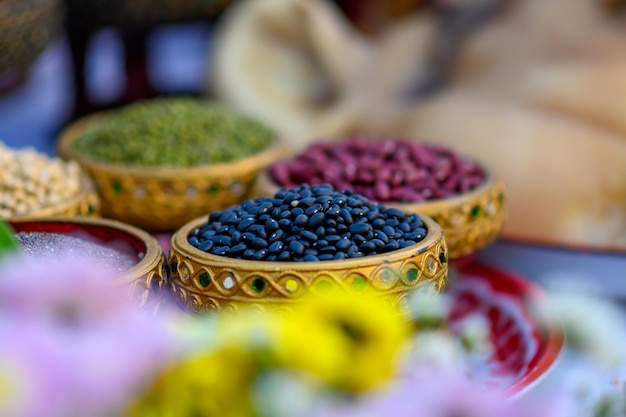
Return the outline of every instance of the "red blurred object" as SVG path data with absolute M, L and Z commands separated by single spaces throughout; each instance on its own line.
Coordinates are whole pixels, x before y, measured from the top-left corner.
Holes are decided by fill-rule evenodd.
M 452 329 L 464 318 L 473 314 L 480 314 L 487 318 L 491 331 L 491 337 L 495 347 L 493 354 L 487 361 L 488 379 L 509 382 L 508 394 L 513 395 L 520 394 L 531 388 L 545 377 L 556 362 L 563 347 L 564 335 L 561 325 L 549 312 L 546 306 L 548 300 L 546 294 L 535 284 L 523 278 L 505 271 L 498 270 L 476 263 L 467 263 L 457 267 L 461 277 L 455 282 L 450 282 L 450 291 L 453 301 L 450 319 Z

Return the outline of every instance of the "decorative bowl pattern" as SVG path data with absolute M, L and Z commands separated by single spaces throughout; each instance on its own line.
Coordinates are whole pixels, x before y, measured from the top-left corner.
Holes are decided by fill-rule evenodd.
M 484 247 L 497 237 L 503 226 L 506 216 L 506 208 L 504 203 L 505 189 L 504 182 L 494 176 L 492 172 L 488 171 L 483 184 L 474 189 L 459 196 L 416 203 L 384 203 L 389 207 L 396 207 L 408 213 L 416 213 L 428 216 L 434 220 L 443 228 L 449 251 L 449 259 L 457 259 L 471 254 Z M 255 197 L 271 195 L 275 194 L 280 188 L 266 169 L 259 174 L 252 188 L 251 196 Z
M 137 260 L 136 264 L 124 272 L 116 283 L 120 285 L 128 285 L 130 294 L 143 306 L 157 302 L 165 291 L 160 291 L 167 284 L 167 267 L 162 250 L 156 239 L 147 233 L 132 226 L 117 221 L 90 217 L 46 217 L 48 218 L 12 220 L 9 223 L 16 232 L 42 232 L 66 234 L 85 234 L 102 244 L 117 250 Z
M 64 158 L 76 160 L 94 179 L 101 202 L 102 215 L 120 220 L 148 230 L 174 230 L 191 220 L 204 214 L 238 204 L 248 196 L 249 189 L 259 171 L 288 154 L 287 147 L 277 142 L 261 153 L 234 162 L 189 168 L 136 167 L 98 162 L 73 150 L 72 144 L 84 130 L 101 119 L 102 115 L 93 115 L 82 119 L 69 126 L 61 135 L 58 145 L 59 154 Z
M 274 262 L 242 260 L 205 253 L 189 244 L 187 239 L 191 231 L 205 222 L 207 218 L 203 217 L 186 224 L 172 236 L 169 258 L 170 274 L 170 287 L 179 305 L 189 308 L 195 312 L 210 312 L 218 310 L 236 309 L 241 305 L 251 305 L 261 310 L 267 304 L 282 304 L 287 311 L 289 303 L 297 302 L 304 294 L 324 291 L 334 287 L 367 295 L 387 297 L 394 304 L 404 303 L 408 291 L 418 288 L 438 293 L 445 287 L 447 275 L 447 248 L 441 228 L 429 218 L 423 217 L 428 233 L 424 240 L 414 245 L 384 254 L 336 261 L 304 262 Z

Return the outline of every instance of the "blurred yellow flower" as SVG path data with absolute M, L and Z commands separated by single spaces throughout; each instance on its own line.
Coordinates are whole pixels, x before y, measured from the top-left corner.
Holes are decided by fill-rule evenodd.
M 130 406 L 127 414 L 131 417 L 178 417 L 183 416 L 214 417 L 248 417 L 254 415 L 252 409 L 248 393 L 256 372 L 252 357 L 245 350 L 233 346 L 222 348 L 212 352 L 192 357 L 181 363 L 176 364 L 161 375 L 142 397 Z
M 292 328 L 293 334 L 286 335 L 287 339 L 299 340 L 307 346 L 304 352 L 310 355 L 317 355 L 320 350 L 318 346 L 322 342 L 309 332 L 309 327 L 319 328 L 318 334 L 323 335 L 325 345 L 332 341 L 335 352 L 344 355 L 339 368 L 337 368 L 330 383 L 338 388 L 352 392 L 358 392 L 375 388 L 393 376 L 399 353 L 404 343 L 409 338 L 410 330 L 408 322 L 398 309 L 390 305 L 382 299 L 374 297 L 362 297 L 336 292 L 332 292 L 314 298 L 297 309 L 292 319 L 299 326 Z
M 252 384 L 264 373 L 284 369 L 298 372 L 333 388 L 351 392 L 358 392 L 374 388 L 393 376 L 399 350 L 409 334 L 409 326 L 400 312 L 380 299 L 331 293 L 320 297 L 311 298 L 301 305 L 295 306 L 292 315 L 262 314 L 244 310 L 220 315 L 212 328 L 216 335 L 209 351 L 201 352 L 171 367 L 163 373 L 141 398 L 130 406 L 128 417 L 176 417 L 190 415 L 201 417 L 242 417 L 255 416 L 251 401 Z

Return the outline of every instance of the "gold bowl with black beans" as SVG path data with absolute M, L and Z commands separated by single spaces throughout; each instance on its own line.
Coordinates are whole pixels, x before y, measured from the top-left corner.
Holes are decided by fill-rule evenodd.
M 504 182 L 482 165 L 441 146 L 420 143 L 412 140 L 398 139 L 367 140 L 358 137 L 332 142 L 318 142 L 288 161 L 277 162 L 259 175 L 253 187 L 252 196 L 271 195 L 282 187 L 291 187 L 302 183 L 315 184 L 329 183 L 339 190 L 349 189 L 370 199 L 407 212 L 429 215 L 443 228 L 448 246 L 450 259 L 459 259 L 474 253 L 496 239 L 506 219 L 506 208 L 504 204 L 505 189 Z
M 170 277 L 169 285 L 178 304 L 195 312 L 206 312 L 250 306 L 263 310 L 266 305 L 277 305 L 288 311 L 290 303 L 298 302 L 306 294 L 317 294 L 334 289 L 369 296 L 385 297 L 390 303 L 404 305 L 409 291 L 416 290 L 437 293 L 445 287 L 448 272 L 447 249 L 442 230 L 432 219 L 371 202 L 364 197 L 347 191 L 340 193 L 328 185 L 303 186 L 281 190 L 273 196 L 246 200 L 239 205 L 191 221 L 173 234 L 169 256 Z
M 249 189 L 258 172 L 289 153 L 268 128 L 221 105 L 205 101 L 185 98 L 171 98 L 150 100 L 133 104 L 124 108 L 89 116 L 74 123 L 61 134 L 58 144 L 58 152 L 63 158 L 76 160 L 94 179 L 101 199 L 103 216 L 118 219 L 149 230 L 174 230 L 195 217 L 238 203 L 248 196 Z

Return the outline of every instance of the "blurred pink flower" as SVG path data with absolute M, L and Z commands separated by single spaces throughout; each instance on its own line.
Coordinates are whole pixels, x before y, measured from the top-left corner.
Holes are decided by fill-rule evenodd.
M 117 408 L 122 407 L 131 395 L 164 364 L 176 348 L 172 343 L 170 322 L 149 311 L 143 311 L 132 301 L 124 287 L 114 283 L 114 278 L 79 261 L 69 260 L 52 264 L 46 264 L 20 259 L 3 265 L 0 269 L 0 325 L 13 330 L 1 339 L 14 339 L 17 343 L 24 338 L 40 337 L 46 343 L 32 343 L 21 353 L 29 366 L 22 369 L 26 380 L 37 381 L 37 391 L 26 391 L 26 399 L 33 406 L 45 406 L 45 412 L 37 414 L 15 413 L 15 417 L 77 417 L 88 416 L 93 417 L 114 415 Z M 56 403 L 60 404 L 61 414 L 55 414 L 55 409 L 38 403 L 51 396 L 52 391 Z M 43 366 L 40 362 L 40 356 L 48 358 Z
M 387 390 L 351 401 L 341 401 L 341 403 L 327 403 L 316 410 L 311 417 L 479 417 L 555 417 L 560 415 L 558 399 L 539 403 L 520 400 L 513 401 L 505 395 L 504 390 L 499 387 L 485 385 L 460 372 L 436 366 L 422 365 L 419 368 L 395 381 Z

